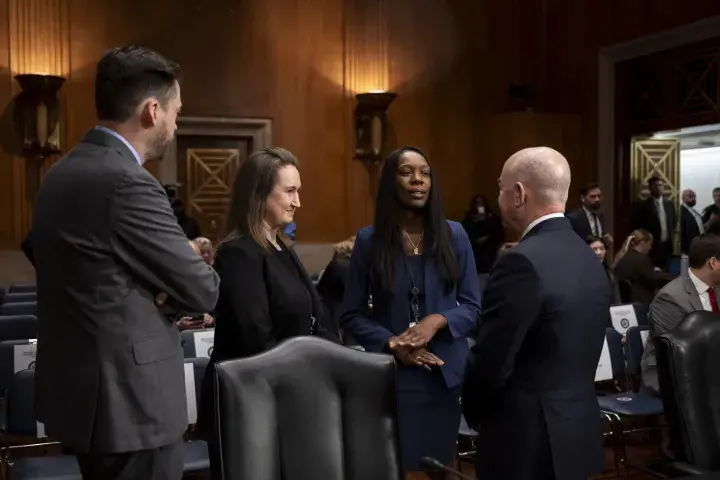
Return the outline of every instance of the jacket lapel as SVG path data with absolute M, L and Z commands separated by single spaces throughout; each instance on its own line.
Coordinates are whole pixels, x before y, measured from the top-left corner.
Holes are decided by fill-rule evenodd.
M 684 283 L 687 294 L 688 293 L 691 306 L 696 310 L 705 310 L 694 284 L 690 278 L 685 278 Z

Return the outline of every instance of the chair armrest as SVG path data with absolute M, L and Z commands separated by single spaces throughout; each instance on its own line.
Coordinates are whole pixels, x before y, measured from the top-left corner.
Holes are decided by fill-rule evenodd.
M 711 473 L 711 472 L 699 468 L 693 465 L 682 462 L 672 462 L 671 467 L 679 472 L 684 474 L 695 475 L 703 475 Z

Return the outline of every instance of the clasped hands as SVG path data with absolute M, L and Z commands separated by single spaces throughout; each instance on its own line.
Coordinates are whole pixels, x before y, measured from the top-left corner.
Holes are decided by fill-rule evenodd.
M 430 314 L 415 325 L 410 327 L 400 335 L 391 337 L 388 342 L 388 347 L 395 357 L 404 364 L 419 366 L 424 368 L 430 370 L 432 366 L 440 366 L 445 365 L 443 361 L 427 349 L 427 345 L 437 332 L 448 324 L 444 316 L 437 314 Z

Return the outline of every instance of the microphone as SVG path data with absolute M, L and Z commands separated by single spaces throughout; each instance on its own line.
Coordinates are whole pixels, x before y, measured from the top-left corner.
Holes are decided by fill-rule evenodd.
M 446 466 L 436 459 L 431 457 L 421 457 L 419 462 L 426 467 L 434 469 L 443 471 L 463 480 L 477 480 L 474 478 L 466 475 L 461 472 Z

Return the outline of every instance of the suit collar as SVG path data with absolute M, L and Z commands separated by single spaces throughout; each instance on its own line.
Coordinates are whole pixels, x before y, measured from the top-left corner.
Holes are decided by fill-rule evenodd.
M 103 147 L 114 149 L 122 156 L 132 161 L 137 163 L 137 156 L 126 143 L 119 138 L 103 130 L 97 129 L 94 128 L 88 131 L 82 140 L 83 143 L 87 143 Z
M 698 286 L 695 282 L 703 283 L 698 279 L 694 279 L 689 276 L 687 277 L 683 277 L 683 281 L 685 289 L 689 296 L 690 302 L 693 308 L 700 310 L 704 310 L 704 308 L 699 295 Z M 687 272 L 691 275 L 692 275 L 692 272 Z
M 521 241 L 527 238 L 538 234 L 542 232 L 556 230 L 571 229 L 571 226 L 569 222 L 563 214 L 552 214 L 547 216 L 541 217 L 535 222 L 531 223 L 528 229 L 522 238 Z

